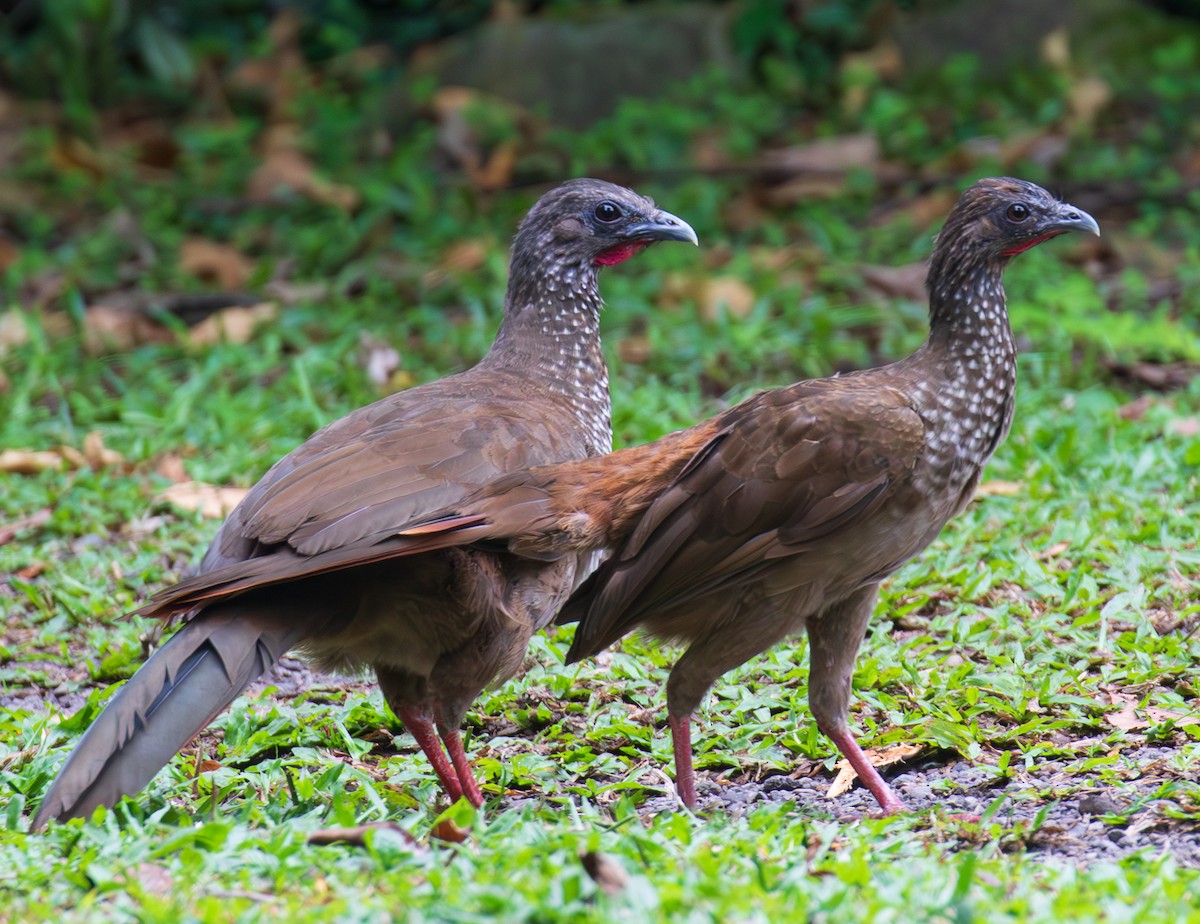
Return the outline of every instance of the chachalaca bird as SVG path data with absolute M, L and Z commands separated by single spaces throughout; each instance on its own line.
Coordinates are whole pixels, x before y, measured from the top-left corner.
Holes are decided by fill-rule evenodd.
M 410 550 L 467 541 L 506 540 L 510 551 L 536 559 L 606 547 L 613 554 L 567 601 L 558 622 L 580 622 L 567 662 L 594 655 L 640 625 L 654 636 L 690 643 L 668 676 L 667 697 L 679 796 L 688 807 L 696 806 L 690 719 L 717 678 L 803 628 L 810 642 L 809 704 L 816 720 L 888 814 L 904 806 L 858 745 L 846 721 L 854 664 L 883 580 L 924 549 L 972 498 L 983 466 L 1007 434 L 1013 414 L 1015 350 L 1000 276 L 1012 257 L 1066 231 L 1100 232 L 1095 219 L 1026 181 L 1003 178 L 981 180 L 964 191 L 936 240 L 927 274 L 931 328 L 926 342 L 913 355 L 889 365 L 758 393 L 711 419 L 648 444 L 603 456 L 503 476 L 478 495 L 409 533 Z
M 273 466 L 224 522 L 195 575 L 157 594 L 138 613 L 187 621 L 117 693 L 81 739 L 45 796 L 32 825 L 83 815 L 142 789 L 162 766 L 280 656 L 296 646 L 324 669 L 374 669 L 387 702 L 428 757 L 449 797 L 483 801 L 458 732 L 466 710 L 486 685 L 510 678 L 519 668 L 532 633 L 552 620 L 564 600 L 595 563 L 595 555 L 566 555 L 547 561 L 522 560 L 501 548 L 460 547 L 404 560 L 387 561 L 386 540 L 408 524 L 461 499 L 501 473 L 611 450 L 610 396 L 598 331 L 598 269 L 621 262 L 656 241 L 697 241 L 692 227 L 632 191 L 599 180 L 570 180 L 544 195 L 523 220 L 514 239 L 504 316 L 492 348 L 474 368 L 385 398 L 327 426 Z

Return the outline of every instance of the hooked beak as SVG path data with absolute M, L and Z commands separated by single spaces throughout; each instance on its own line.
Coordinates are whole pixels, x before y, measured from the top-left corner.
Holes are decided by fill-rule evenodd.
M 1090 214 L 1067 203 L 1061 203 L 1054 218 L 1045 226 L 1047 230 L 1063 232 L 1073 231 L 1086 232 L 1099 236 L 1101 234 L 1099 224 Z
M 623 241 L 671 241 L 690 242 L 698 246 L 698 237 L 690 225 L 676 216 L 664 211 L 658 211 L 648 220 L 628 226 L 619 235 Z

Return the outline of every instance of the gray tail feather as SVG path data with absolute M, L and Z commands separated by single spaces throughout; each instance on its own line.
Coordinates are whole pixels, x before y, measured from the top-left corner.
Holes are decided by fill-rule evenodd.
M 208 609 L 171 636 L 115 695 L 80 740 L 43 799 L 31 827 L 37 831 L 49 821 L 88 816 L 99 805 L 111 806 L 124 796 L 138 793 L 164 765 L 254 680 L 303 637 L 302 620 L 276 621 L 257 611 L 251 615 L 235 604 Z

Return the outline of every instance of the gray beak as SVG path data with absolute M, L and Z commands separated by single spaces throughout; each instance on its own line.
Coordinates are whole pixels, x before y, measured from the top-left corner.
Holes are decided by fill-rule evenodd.
M 1088 213 L 1066 203 L 1060 203 L 1057 216 L 1050 225 L 1054 230 L 1088 232 L 1097 236 L 1101 234 L 1098 222 Z
M 698 245 L 698 238 L 691 226 L 681 219 L 665 211 L 658 211 L 648 220 L 628 226 L 619 235 L 622 240 L 678 241 L 692 243 Z

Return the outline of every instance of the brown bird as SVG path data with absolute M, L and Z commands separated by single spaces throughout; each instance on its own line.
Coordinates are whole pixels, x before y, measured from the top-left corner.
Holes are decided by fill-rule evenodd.
M 164 764 L 282 654 L 297 645 L 323 669 L 374 669 L 386 700 L 427 755 L 450 799 L 483 800 L 458 732 L 467 708 L 486 685 L 512 677 L 522 661 L 531 634 L 549 621 L 596 560 L 586 553 L 530 562 L 498 548 L 461 547 L 403 560 L 388 560 L 386 540 L 407 525 L 465 497 L 502 473 L 611 450 L 609 379 L 600 346 L 598 272 L 661 240 L 697 242 L 692 227 L 632 191 L 596 179 L 568 181 L 540 198 L 523 221 L 514 240 L 503 320 L 489 354 L 468 371 L 393 395 L 331 423 L 274 465 L 221 526 L 196 575 L 156 595 L 137 612 L 160 617 L 185 616 L 187 621 L 120 690 L 81 739 L 45 796 L 32 824 L 81 816 L 141 789 Z
M 846 722 L 854 662 L 875 605 L 880 582 L 927 546 L 972 497 L 984 465 L 1007 434 L 1012 418 L 1016 365 L 1001 276 L 1011 257 L 1068 230 L 1100 233 L 1095 219 L 1026 181 L 1003 178 L 981 180 L 964 191 L 936 240 L 928 272 L 930 331 L 926 343 L 909 357 L 890 365 L 762 392 L 696 426 L 611 455 L 505 475 L 477 496 L 409 534 L 410 549 L 483 539 L 506 540 L 511 552 L 534 558 L 608 547 L 614 554 L 571 596 L 558 621 L 580 623 L 567 662 L 594 655 L 640 625 L 654 636 L 689 642 L 667 682 L 668 717 L 674 749 L 679 797 L 691 808 L 696 802 L 689 720 L 717 678 L 803 628 L 810 640 L 810 707 L 817 721 L 888 814 L 904 806 L 859 747 Z

